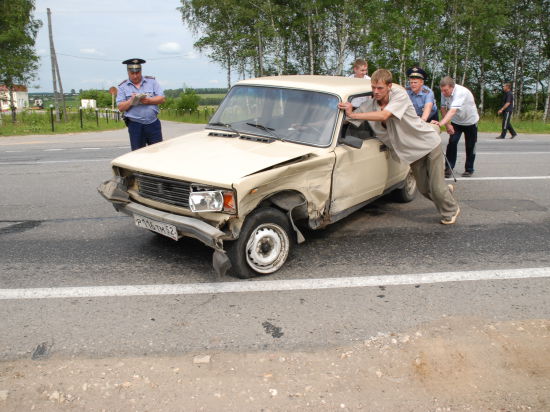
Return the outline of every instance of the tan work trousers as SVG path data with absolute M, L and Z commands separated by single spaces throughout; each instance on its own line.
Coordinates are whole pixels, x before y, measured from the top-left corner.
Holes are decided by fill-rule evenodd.
M 454 215 L 458 208 L 458 204 L 445 181 L 444 174 L 444 162 L 443 153 L 441 147 L 437 146 L 434 150 L 411 164 L 410 166 L 417 183 L 418 190 L 427 198 L 433 201 L 440 214 L 444 217 L 449 217 Z

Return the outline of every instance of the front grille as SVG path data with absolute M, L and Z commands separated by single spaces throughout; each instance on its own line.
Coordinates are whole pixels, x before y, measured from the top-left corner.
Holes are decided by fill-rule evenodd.
M 142 197 L 160 202 L 182 207 L 189 208 L 189 196 L 191 189 L 191 183 L 189 182 L 162 177 L 139 173 L 133 173 L 138 188 L 138 192 Z

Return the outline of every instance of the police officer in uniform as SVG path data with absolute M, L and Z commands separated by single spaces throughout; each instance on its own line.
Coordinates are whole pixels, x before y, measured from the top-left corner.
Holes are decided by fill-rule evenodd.
M 127 65 L 128 78 L 121 82 L 118 86 L 118 91 L 116 100 L 119 111 L 123 112 L 128 128 L 132 151 L 162 141 L 161 123 L 157 116 L 159 111 L 158 105 L 165 102 L 164 92 L 162 88 L 153 76 L 142 76 L 142 69 L 141 65 L 146 61 L 142 59 L 135 58 L 123 61 L 122 63 Z
M 433 120 L 439 120 L 437 107 L 433 91 L 428 87 L 424 85 L 427 75 L 423 69 L 418 67 L 409 68 L 406 73 L 409 80 L 409 85 L 405 88 L 412 102 L 416 112 L 424 121 L 429 122 Z

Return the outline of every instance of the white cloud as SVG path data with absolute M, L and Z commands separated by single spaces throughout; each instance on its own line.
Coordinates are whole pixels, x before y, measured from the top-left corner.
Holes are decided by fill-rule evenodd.
M 157 49 L 160 53 L 165 54 L 177 54 L 181 52 L 181 47 L 178 43 L 174 42 L 169 42 L 159 45 Z
M 78 51 L 83 54 L 94 55 L 103 56 L 103 53 L 102 53 L 98 51 L 94 48 L 83 48 Z
M 208 81 L 210 82 L 208 83 L 213 84 L 219 84 L 219 81 L 215 79 L 213 79 Z
M 37 50 L 37 55 L 40 56 L 45 56 L 49 55 L 49 51 L 43 48 L 41 48 Z

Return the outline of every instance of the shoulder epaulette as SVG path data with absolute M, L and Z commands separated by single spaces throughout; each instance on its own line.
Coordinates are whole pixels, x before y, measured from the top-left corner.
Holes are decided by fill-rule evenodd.
M 423 92 L 427 93 L 431 90 L 427 87 L 423 87 L 422 90 Z
M 150 76 L 148 75 L 143 77 L 150 79 L 155 79 L 155 77 L 154 76 Z
M 128 80 L 126 79 L 122 81 L 117 85 L 120 86 L 123 84 Z

